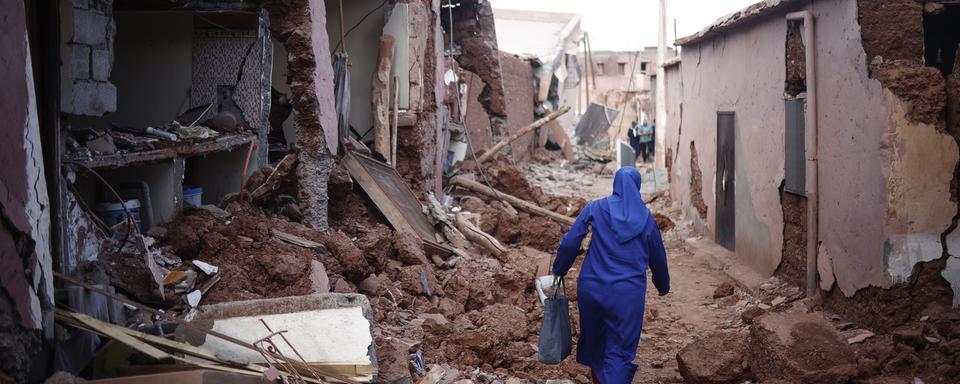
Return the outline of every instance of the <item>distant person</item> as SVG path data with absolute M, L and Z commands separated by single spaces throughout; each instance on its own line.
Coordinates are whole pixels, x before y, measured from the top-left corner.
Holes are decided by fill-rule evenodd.
M 641 145 L 639 140 L 638 131 L 637 132 L 638 126 L 637 121 L 633 121 L 630 127 L 627 132 L 628 137 L 630 146 L 633 150 L 636 158 L 640 158 Z
M 638 139 L 640 143 L 643 162 L 651 162 L 654 155 L 654 126 L 645 123 L 638 128 Z
M 552 270 L 554 276 L 564 276 L 575 262 L 583 239 L 592 227 L 592 238 L 579 274 L 577 290 L 581 329 L 577 346 L 577 362 L 591 368 L 594 383 L 613 384 L 631 383 L 638 366 L 634 362 L 643 323 L 648 269 L 652 271 L 654 284 L 661 297 L 669 292 L 670 286 L 666 253 L 657 223 L 640 197 L 641 175 L 635 167 L 622 167 L 615 174 L 613 195 L 592 201 L 581 212 L 570 230 L 561 241 Z

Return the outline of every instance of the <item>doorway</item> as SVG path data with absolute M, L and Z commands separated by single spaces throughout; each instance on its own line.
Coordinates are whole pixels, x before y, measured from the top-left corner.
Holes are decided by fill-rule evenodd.
M 735 251 L 735 130 L 735 112 L 717 112 L 717 138 L 716 187 L 716 215 L 715 219 L 716 229 L 716 242 L 731 251 Z

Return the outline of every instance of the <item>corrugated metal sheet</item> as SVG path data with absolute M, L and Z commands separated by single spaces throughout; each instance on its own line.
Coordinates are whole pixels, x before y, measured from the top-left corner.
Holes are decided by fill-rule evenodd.
M 794 99 L 785 101 L 785 190 L 799 195 L 806 195 L 805 184 L 805 119 L 804 115 L 805 103 L 805 99 Z

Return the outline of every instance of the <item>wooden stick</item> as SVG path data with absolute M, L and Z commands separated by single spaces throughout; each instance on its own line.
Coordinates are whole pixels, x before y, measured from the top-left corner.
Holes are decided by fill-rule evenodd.
M 106 327 L 103 322 L 86 315 L 78 313 L 73 313 L 69 315 L 76 321 L 84 325 L 84 327 L 95 331 L 145 354 L 156 360 L 163 360 L 172 359 L 171 355 L 155 347 L 114 328 L 108 322 Z M 61 314 L 62 311 L 57 310 L 57 314 Z
M 393 93 L 393 118 L 391 132 L 390 164 L 396 167 L 397 163 L 397 145 L 398 137 L 399 115 L 399 100 L 400 88 L 399 77 L 394 76 L 393 81 L 394 86 Z
M 379 44 L 379 56 L 377 68 L 373 75 L 371 86 L 371 99 L 373 110 L 373 133 L 374 143 L 373 150 L 389 160 L 392 153 L 391 145 L 392 141 L 391 134 L 392 127 L 390 119 L 390 97 L 393 92 L 390 75 L 394 59 L 395 39 L 389 35 L 382 35 Z
M 533 203 L 499 191 L 476 182 L 458 176 L 450 179 L 450 184 L 459 187 L 493 198 L 503 200 L 518 209 L 528 213 L 546 217 L 564 225 L 572 226 L 575 220 L 574 218 L 557 213 L 540 207 Z
M 557 111 L 549 114 L 527 126 L 521 129 L 507 138 L 497 143 L 478 158 L 477 164 L 481 164 L 492 158 L 495 154 L 514 141 L 551 121 L 556 119 L 570 110 L 570 107 L 566 106 Z
M 284 232 L 274 229 L 270 229 L 270 232 L 273 236 L 282 241 L 305 248 L 314 249 L 323 247 L 323 244 L 318 243 L 302 237 Z
M 466 218 L 464 212 L 456 213 L 454 222 L 459 231 L 470 241 L 486 249 L 498 258 L 508 251 L 495 237 L 483 231 L 472 223 Z
M 280 184 L 289 174 L 295 170 L 295 167 L 298 162 L 298 156 L 295 154 L 288 154 L 280 161 L 275 169 L 263 183 L 250 194 L 252 201 L 259 201 L 272 192 L 280 188 Z

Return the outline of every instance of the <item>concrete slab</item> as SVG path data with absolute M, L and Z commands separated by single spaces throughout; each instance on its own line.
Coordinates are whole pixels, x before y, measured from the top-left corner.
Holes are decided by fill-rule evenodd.
M 324 294 L 223 303 L 200 307 L 194 323 L 203 327 L 252 343 L 271 334 L 261 322 L 265 321 L 273 331 L 287 331 L 283 334 L 309 364 L 376 367 L 376 355 L 373 333 L 372 309 L 365 295 L 328 293 Z M 249 350 L 215 337 L 188 331 L 181 326 L 176 333 L 177 339 L 213 350 L 220 358 L 245 363 L 264 363 L 263 357 L 255 351 Z M 285 356 L 295 356 L 294 352 L 277 336 L 274 341 Z M 368 381 L 373 377 L 365 377 L 363 381 Z

